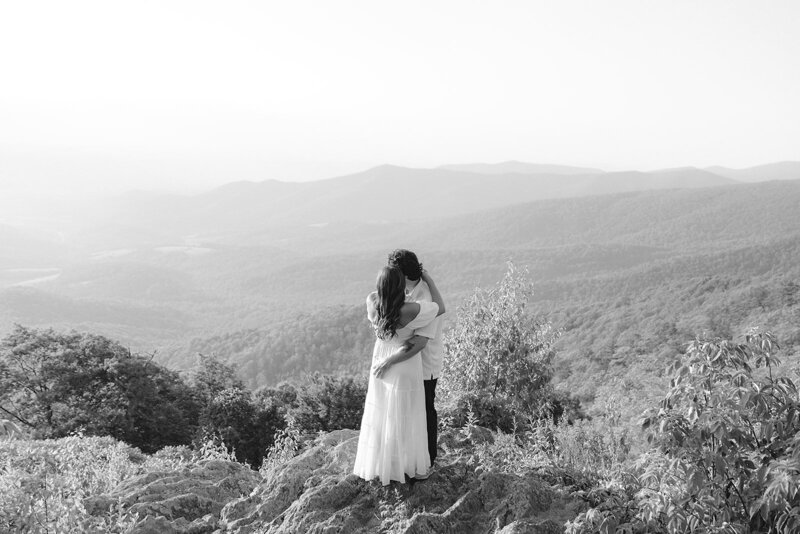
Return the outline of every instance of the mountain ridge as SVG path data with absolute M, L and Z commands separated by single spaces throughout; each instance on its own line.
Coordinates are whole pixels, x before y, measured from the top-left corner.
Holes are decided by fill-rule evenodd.
M 750 167 L 739 169 L 734 169 L 721 166 L 715 166 L 704 168 L 710 172 L 744 182 L 759 182 L 779 180 L 793 180 L 800 179 L 800 161 L 781 161 Z
M 436 167 L 442 169 L 471 172 L 481 174 L 506 174 L 510 173 L 523 174 L 558 174 L 563 175 L 586 174 L 601 174 L 606 171 L 597 168 L 579 167 L 563 165 L 530 163 L 512 160 L 502 162 L 493 164 L 484 163 L 462 164 L 450 164 Z
M 460 215 L 538 200 L 612 194 L 630 191 L 713 187 L 733 184 L 732 179 L 694 168 L 659 171 L 652 173 L 630 171 L 595 174 L 484 174 L 444 169 L 414 169 L 384 164 L 362 172 L 314 182 L 289 183 L 272 180 L 261 182 L 234 182 L 199 195 L 177 197 L 173 195 L 138 195 L 121 197 L 96 213 L 94 225 L 114 224 L 131 226 L 138 225 L 160 232 L 170 232 L 176 235 L 201 234 L 252 233 L 287 226 L 321 225 L 347 222 L 404 223 L 410 220 L 428 220 L 445 216 Z

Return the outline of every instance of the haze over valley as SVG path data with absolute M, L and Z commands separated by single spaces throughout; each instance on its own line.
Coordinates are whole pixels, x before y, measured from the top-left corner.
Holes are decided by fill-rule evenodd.
M 363 300 L 390 250 L 400 247 L 415 250 L 440 281 L 453 309 L 476 287 L 491 287 L 504 274 L 508 260 L 528 269 L 537 290 L 532 309 L 561 331 L 556 379 L 591 405 L 598 383 L 585 380 L 600 373 L 610 380 L 624 380 L 628 368 L 648 367 L 653 377 L 681 352 L 681 345 L 699 334 L 738 335 L 751 324 L 775 329 L 782 337 L 787 355 L 793 358 L 800 338 L 795 315 L 800 247 L 800 163 L 787 162 L 743 170 L 682 168 L 650 172 L 611 172 L 562 166 L 512 162 L 413 169 L 386 165 L 347 176 L 307 182 L 234 182 L 194 195 L 133 192 L 27 220 L 8 220 L 0 226 L 0 330 L 7 333 L 14 323 L 105 334 L 174 368 L 191 369 L 200 351 L 236 364 L 250 387 L 268 386 L 308 371 L 364 373 L 368 365 L 371 333 L 363 316 Z

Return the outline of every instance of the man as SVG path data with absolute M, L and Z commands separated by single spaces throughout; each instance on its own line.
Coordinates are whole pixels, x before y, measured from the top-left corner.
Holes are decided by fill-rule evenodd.
M 434 406 L 435 392 L 436 385 L 442 369 L 443 360 L 442 323 L 442 316 L 439 316 L 428 325 L 415 331 L 415 336 L 408 341 L 414 346 L 412 350 L 421 352 L 423 371 L 428 441 L 428 447 L 432 467 L 437 456 L 438 422 L 438 416 Z M 398 249 L 389 254 L 388 264 L 400 269 L 406 278 L 406 301 L 432 301 L 430 290 L 427 284 L 421 279 L 422 273 L 422 266 L 413 252 L 402 249 Z

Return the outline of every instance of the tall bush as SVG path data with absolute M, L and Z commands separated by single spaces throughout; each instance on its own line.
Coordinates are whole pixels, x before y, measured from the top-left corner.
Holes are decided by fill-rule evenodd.
M 259 466 L 269 444 L 265 442 L 257 424 L 257 410 L 249 391 L 242 389 L 230 388 L 220 391 L 203 409 L 200 419 L 201 439 L 215 438 L 219 440 L 234 453 L 238 461 L 249 463 L 255 467 Z
M 642 423 L 655 447 L 642 456 L 630 470 L 617 473 L 607 486 L 591 489 L 585 497 L 592 507 L 567 523 L 567 533 L 574 534 L 595 532 L 744 533 L 756 532 L 788 534 L 800 531 L 800 403 L 796 382 L 778 373 L 778 346 L 773 335 L 752 330 L 741 343 L 719 339 L 694 341 L 688 347 L 682 360 L 674 365 L 670 388 L 659 406 L 646 413 Z
M 445 336 L 445 358 L 440 390 L 447 401 L 453 406 L 459 406 L 470 399 L 481 399 L 477 411 L 485 405 L 486 417 L 476 412 L 479 424 L 492 426 L 499 416 L 497 410 L 507 410 L 521 420 L 533 413 L 539 412 L 548 402 L 550 392 L 549 385 L 552 375 L 553 344 L 557 337 L 549 322 L 538 321 L 528 313 L 528 304 L 533 295 L 533 286 L 527 275 L 527 271 L 519 269 L 509 261 L 507 273 L 496 286 L 488 290 L 478 288 L 459 309 L 455 324 Z
M 366 394 L 367 385 L 363 379 L 355 379 L 351 377 L 345 377 L 315 373 L 304 383 L 298 386 L 295 404 L 288 411 L 288 416 L 294 419 L 299 430 L 303 432 L 326 432 L 345 428 L 359 430 Z
M 689 346 L 682 362 L 676 365 L 674 378 L 659 410 L 644 419 L 643 426 L 654 430 L 650 437 L 671 461 L 666 473 L 660 469 L 650 469 L 645 477 L 658 485 L 647 492 L 646 517 L 665 516 L 670 529 L 691 531 L 712 526 L 739 532 L 761 531 L 796 532 L 800 529 L 800 450 L 798 436 L 800 429 L 800 403 L 796 384 L 789 378 L 776 374 L 778 344 L 772 334 L 753 331 L 746 336 L 743 344 L 726 340 L 696 341 Z M 678 481 L 669 491 L 662 491 L 661 482 L 668 479 Z
M 193 375 L 193 381 L 197 396 L 203 403 L 199 423 L 198 442 L 215 442 L 218 447 L 223 447 L 239 461 L 248 463 L 256 469 L 260 466 L 267 451 L 272 444 L 275 434 L 285 426 L 284 418 L 285 408 L 278 403 L 272 402 L 262 392 L 259 396 L 252 394 L 238 377 L 235 368 L 214 357 L 200 354 L 198 365 Z

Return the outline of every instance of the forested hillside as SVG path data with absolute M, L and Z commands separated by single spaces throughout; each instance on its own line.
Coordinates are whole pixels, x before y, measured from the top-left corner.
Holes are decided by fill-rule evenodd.
M 489 286 L 502 274 L 507 258 L 528 267 L 536 287 L 534 310 L 553 319 L 554 326 L 564 332 L 558 346 L 556 377 L 562 387 L 591 402 L 599 385 L 627 376 L 629 368 L 635 368 L 629 387 L 645 389 L 696 335 L 736 336 L 752 325 L 762 325 L 778 332 L 788 352 L 797 344 L 796 297 L 800 251 L 800 221 L 790 207 L 800 202 L 800 186 L 791 182 L 706 190 L 632 194 L 529 204 L 437 224 L 427 239 L 440 245 L 424 256 L 451 298 L 458 302 L 476 285 Z M 287 318 L 238 334 L 193 341 L 188 351 L 206 350 L 241 363 L 253 384 L 264 377 L 269 384 L 292 373 L 290 362 L 302 362 L 301 369 L 365 370 L 369 357 L 370 333 L 365 325 L 360 295 L 353 296 L 354 305 L 314 313 L 328 302 L 341 302 L 340 293 L 356 289 L 345 281 L 349 263 L 369 279 L 365 263 L 376 269 L 380 261 L 360 254 L 304 260 L 287 269 L 285 277 L 265 278 L 251 289 L 290 302 L 304 302 L 302 318 Z M 332 332 L 305 343 L 312 323 L 319 332 Z M 233 349 L 221 339 L 242 339 Z M 468 239 L 474 248 L 459 249 Z M 362 294 L 369 290 L 369 284 L 361 282 Z
M 203 194 L 188 196 L 137 193 L 125 196 L 95 210 L 99 220 L 111 218 L 119 225 L 139 225 L 148 229 L 153 237 L 171 233 L 179 236 L 195 234 L 229 239 L 233 235 L 270 232 L 278 227 L 319 226 L 343 222 L 380 224 L 467 214 L 484 209 L 543 199 L 567 198 L 632 191 L 706 187 L 735 184 L 735 180 L 696 168 L 686 168 L 649 172 L 630 171 L 607 173 L 599 171 L 576 174 L 572 168 L 559 166 L 499 168 L 502 172 L 490 174 L 450 168 L 420 169 L 383 165 L 355 174 L 310 182 L 290 183 L 269 180 L 262 182 L 234 182 Z M 414 201 L 403 204 L 402 209 L 392 209 L 385 201 L 389 197 L 412 197 Z
M 657 391 L 660 371 L 697 334 L 735 336 L 754 323 L 775 329 L 789 354 L 797 343 L 795 288 L 798 281 L 800 180 L 691 189 L 644 191 L 519 203 L 460 215 L 410 219 L 402 224 L 351 220 L 319 225 L 266 224 L 259 210 L 240 210 L 215 220 L 215 209 L 230 211 L 248 185 L 236 184 L 205 197 L 205 212 L 216 228 L 185 235 L 180 211 L 196 204 L 196 200 L 166 197 L 131 219 L 131 212 L 106 224 L 81 227 L 78 220 L 64 227 L 63 239 L 76 239 L 70 248 L 46 240 L 44 232 L 5 231 L 1 236 L 10 247 L 23 248 L 26 236 L 32 240 L 31 255 L 10 256 L 5 260 L 0 295 L 0 330 L 9 331 L 13 323 L 90 331 L 110 336 L 173 367 L 187 369 L 194 365 L 198 351 L 238 364 L 242 378 L 254 388 L 312 371 L 364 374 L 371 353 L 371 335 L 363 313 L 363 300 L 391 248 L 415 249 L 437 279 L 449 302 L 451 324 L 459 304 L 476 287 L 490 287 L 502 277 L 507 259 L 528 268 L 536 289 L 532 310 L 550 318 L 562 335 L 557 345 L 556 383 L 588 404 L 596 399 L 600 384 L 622 395 L 627 389 Z M 156 229 L 149 218 L 157 213 L 164 224 Z M 278 182 L 260 187 L 282 188 Z
M 365 376 L 372 353 L 373 332 L 365 318 L 365 313 L 361 306 L 326 308 L 315 313 L 299 313 L 292 317 L 278 320 L 261 328 L 229 332 L 208 338 L 197 338 L 191 341 L 187 350 L 182 353 L 186 358 L 195 353 L 209 354 L 223 359 L 237 366 L 240 375 L 252 389 L 266 385 L 275 385 L 280 381 L 294 378 L 311 372 L 338 373 L 354 376 Z M 191 362 L 175 362 L 185 366 Z
M 753 325 L 776 331 L 790 365 L 800 356 L 800 265 L 794 260 L 800 257 L 800 239 L 791 238 L 768 245 L 757 245 L 737 250 L 653 261 L 627 269 L 609 270 L 588 278 L 581 270 L 571 278 L 536 282 L 536 292 L 532 305 L 534 312 L 551 320 L 555 329 L 563 333 L 556 346 L 555 379 L 557 387 L 579 398 L 588 407 L 598 398 L 625 406 L 630 416 L 638 415 L 640 408 L 666 388 L 663 371 L 681 355 L 689 342 L 698 336 L 737 338 Z M 346 307 L 332 307 L 318 313 L 305 313 L 258 328 L 192 341 L 185 353 L 206 352 L 238 364 L 250 386 L 273 385 L 300 372 L 316 371 L 366 374 L 371 353 L 372 334 L 366 321 L 362 304 Z M 451 321 L 457 312 L 452 311 L 447 318 Z

